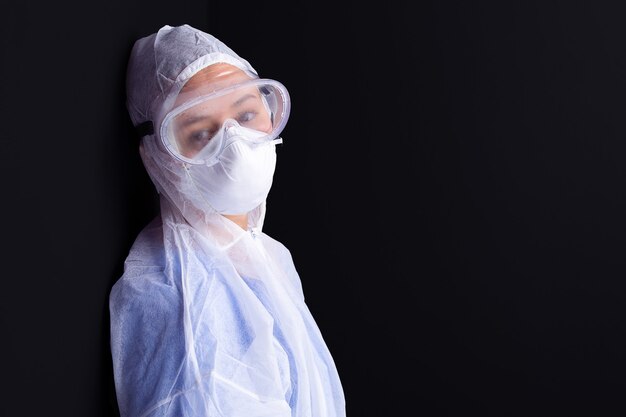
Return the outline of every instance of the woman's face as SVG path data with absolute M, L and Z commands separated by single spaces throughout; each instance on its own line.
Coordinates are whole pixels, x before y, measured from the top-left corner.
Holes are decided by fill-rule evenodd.
M 253 85 L 236 89 L 231 92 L 201 102 L 186 110 L 175 117 L 173 129 L 179 151 L 185 157 L 192 158 L 205 147 L 214 135 L 219 131 L 226 120 L 232 119 L 242 126 L 262 132 L 270 132 L 272 128 L 271 117 L 257 87 Z M 192 77 L 185 85 L 176 100 L 175 107 L 199 97 L 204 96 L 251 79 L 246 73 L 238 68 L 228 64 L 219 63 L 210 66 L 202 70 Z

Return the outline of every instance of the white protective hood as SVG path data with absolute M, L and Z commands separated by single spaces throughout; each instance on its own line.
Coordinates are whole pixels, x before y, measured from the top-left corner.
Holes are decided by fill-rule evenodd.
M 262 232 L 265 202 L 249 213 L 249 230 L 244 230 L 207 206 L 185 173 L 185 168 L 159 145 L 155 133 L 142 138 L 141 158 L 161 197 L 161 213 L 138 236 L 125 263 L 123 276 L 115 284 L 110 294 L 111 346 L 117 398 L 122 417 L 158 416 L 195 417 L 345 417 L 344 395 L 335 365 L 318 328 L 304 301 L 301 284 L 289 252 L 283 245 Z M 212 63 L 225 62 L 255 74 L 251 65 L 214 37 L 187 25 L 177 27 L 165 26 L 156 33 L 138 40 L 132 49 L 127 78 L 128 109 L 134 125 L 153 120 L 156 133 L 162 110 L 194 74 Z

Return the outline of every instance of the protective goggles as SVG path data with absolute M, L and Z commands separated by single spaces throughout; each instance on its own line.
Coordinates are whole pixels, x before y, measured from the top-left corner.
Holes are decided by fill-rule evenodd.
M 278 136 L 286 124 L 290 109 L 290 100 L 286 88 L 279 82 L 268 79 L 252 79 L 194 97 L 185 97 L 183 103 L 176 106 L 165 116 L 161 124 L 160 137 L 166 149 L 175 157 L 190 164 L 214 164 L 223 149 L 230 144 L 228 130 L 234 127 L 237 132 L 237 138 L 257 144 L 283 141 Z

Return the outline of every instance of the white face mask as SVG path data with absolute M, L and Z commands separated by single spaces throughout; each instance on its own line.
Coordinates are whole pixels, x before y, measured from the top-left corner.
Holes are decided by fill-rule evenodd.
M 187 172 L 199 192 L 210 206 L 219 213 L 230 215 L 248 213 L 267 199 L 272 183 L 276 163 L 275 140 L 260 142 L 254 140 L 266 134 L 237 126 L 232 126 L 223 130 L 223 147 L 217 157 L 217 162 L 209 166 L 205 165 L 192 165 L 187 167 Z

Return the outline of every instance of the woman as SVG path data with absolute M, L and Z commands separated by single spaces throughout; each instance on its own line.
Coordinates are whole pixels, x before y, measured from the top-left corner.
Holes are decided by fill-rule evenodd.
M 305 303 L 299 278 L 287 248 L 261 231 L 276 160 L 275 147 L 289 114 L 289 96 L 282 83 L 260 79 L 252 66 L 216 38 L 187 25 L 175 27 L 164 26 L 158 32 L 138 40 L 132 49 L 127 76 L 127 106 L 132 120 L 142 136 L 140 152 L 144 164 L 160 195 L 160 214 L 138 236 L 125 263 L 124 273 L 110 293 L 111 343 L 117 398 L 122 417 L 157 416 L 326 417 L 345 416 L 344 394 L 333 360 Z

